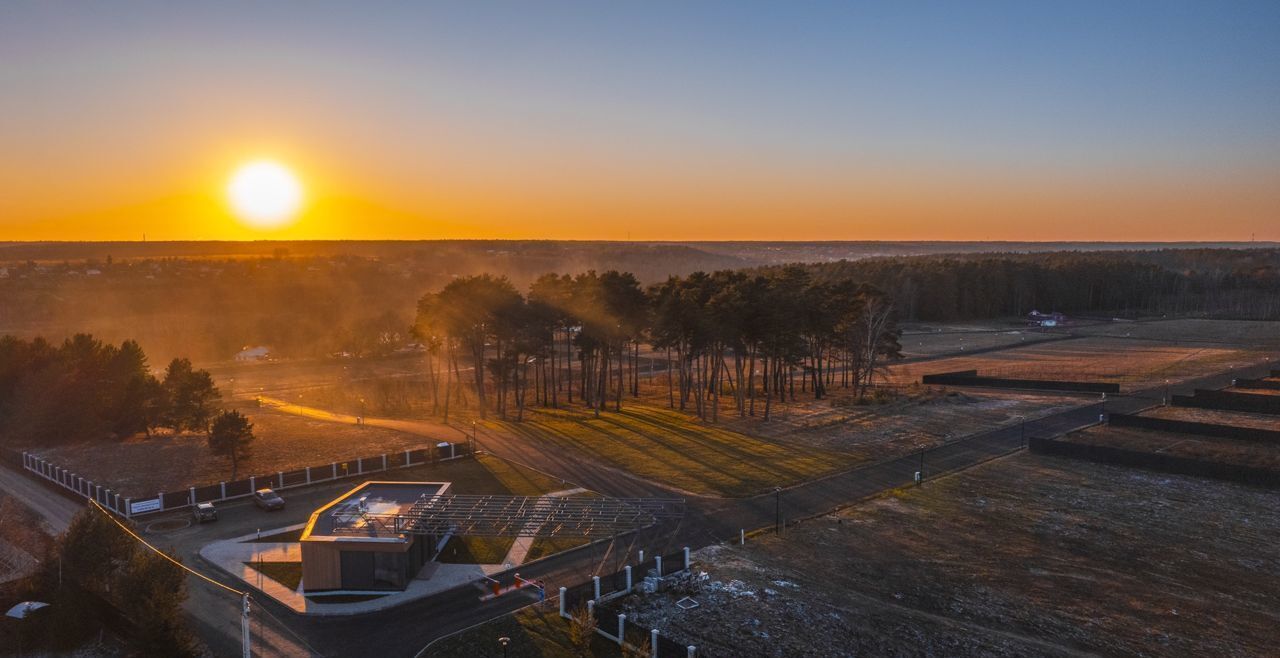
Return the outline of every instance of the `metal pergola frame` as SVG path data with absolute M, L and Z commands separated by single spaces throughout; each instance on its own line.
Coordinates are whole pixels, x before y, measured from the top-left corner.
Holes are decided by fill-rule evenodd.
M 487 537 L 559 537 L 590 538 L 612 536 L 651 526 L 661 521 L 682 518 L 684 511 L 684 499 L 638 498 L 616 498 L 593 496 L 566 496 L 446 495 L 422 495 L 409 510 L 391 514 L 376 514 L 345 506 L 332 513 L 334 534 L 353 536 L 443 535 L 448 534 Z

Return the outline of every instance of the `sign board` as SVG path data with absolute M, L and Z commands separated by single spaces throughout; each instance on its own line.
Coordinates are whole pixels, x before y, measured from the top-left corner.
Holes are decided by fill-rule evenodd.
M 131 502 L 130 507 L 130 514 L 136 514 L 157 511 L 161 510 L 161 502 L 159 498 L 140 501 Z

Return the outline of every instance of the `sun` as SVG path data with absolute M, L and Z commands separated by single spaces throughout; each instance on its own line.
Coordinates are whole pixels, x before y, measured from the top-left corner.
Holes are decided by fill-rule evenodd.
M 245 225 L 259 229 L 272 229 L 284 227 L 293 221 L 302 205 L 303 191 L 300 181 L 287 167 L 271 160 L 260 160 L 241 165 L 232 175 L 227 188 L 227 196 L 235 214 Z

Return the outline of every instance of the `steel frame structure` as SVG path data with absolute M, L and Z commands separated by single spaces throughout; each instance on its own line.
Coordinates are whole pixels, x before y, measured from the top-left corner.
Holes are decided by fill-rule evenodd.
M 612 536 L 654 525 L 660 521 L 680 519 L 684 512 L 684 499 L 638 498 L 615 498 L 592 496 L 566 496 L 446 495 L 423 495 L 406 511 L 388 514 L 370 513 L 357 506 L 345 505 L 332 512 L 334 535 L 385 537 L 414 534 L 440 537 L 448 533 L 465 536 L 504 537 L 518 536 L 591 538 Z

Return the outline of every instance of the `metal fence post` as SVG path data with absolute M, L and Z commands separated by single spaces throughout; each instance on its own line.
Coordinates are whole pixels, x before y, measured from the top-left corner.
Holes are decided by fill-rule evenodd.
M 131 518 L 132 514 L 131 509 L 132 509 L 131 502 L 131 498 L 126 497 L 125 502 L 125 509 L 124 513 L 127 518 Z
M 687 570 L 690 568 L 690 548 L 686 546 L 683 549 L 684 565 L 684 569 Z
M 559 587 L 559 613 L 561 617 L 567 617 L 566 612 L 566 596 L 567 588 L 562 586 L 563 587 Z
M 337 479 L 336 462 L 331 462 L 332 479 Z
M 382 456 L 382 468 L 383 472 L 388 470 L 388 464 L 387 455 L 384 453 Z
M 624 630 L 625 628 L 626 614 L 619 614 L 618 616 L 617 635 L 619 647 L 625 644 L 625 634 Z
M 659 629 L 651 629 L 651 639 L 650 644 L 651 658 L 658 658 L 658 645 Z
M 662 563 L 663 559 L 661 555 L 655 556 L 657 574 L 659 578 L 663 577 L 663 570 Z
M 256 476 L 250 476 L 249 481 L 249 485 L 250 493 L 256 491 Z
M 196 503 L 195 487 L 189 487 L 189 504 L 193 505 L 197 504 Z
M 225 481 L 220 482 L 220 500 L 225 500 L 227 496 L 226 495 L 226 485 Z
M 626 591 L 629 593 L 632 589 L 632 567 L 628 565 L 624 567 L 625 577 Z
M 362 458 L 357 458 L 357 473 L 358 475 L 363 473 L 363 469 Z
M 285 485 L 282 471 L 278 471 L 279 487 L 283 489 Z
M 305 473 L 306 483 L 309 484 L 311 483 L 311 467 L 305 467 Z
M 450 443 L 450 458 L 452 459 L 456 457 L 456 444 L 452 443 Z
M 411 457 L 411 450 L 404 450 L 405 458 L 405 466 L 412 466 Z
M 601 597 L 600 586 L 600 576 L 593 576 L 593 587 L 594 595 L 593 597 L 594 601 L 598 601 Z

